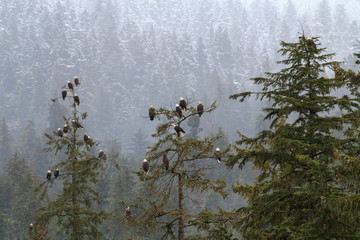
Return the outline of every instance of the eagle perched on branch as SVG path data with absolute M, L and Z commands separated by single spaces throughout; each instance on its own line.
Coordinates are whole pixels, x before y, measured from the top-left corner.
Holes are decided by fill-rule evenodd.
M 149 116 L 151 121 L 153 121 L 155 117 L 156 113 L 156 112 L 155 108 L 152 104 L 149 109 Z
M 316 51 L 317 49 L 316 44 L 315 43 L 312 38 L 311 38 L 308 36 L 306 36 L 305 39 L 308 46 L 315 49 Z

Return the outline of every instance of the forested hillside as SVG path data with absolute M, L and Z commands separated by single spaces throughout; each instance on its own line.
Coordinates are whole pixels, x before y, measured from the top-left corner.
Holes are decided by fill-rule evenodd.
M 120 201 L 133 202 L 144 189 L 133 171 L 139 171 L 148 148 L 158 141 L 150 136 L 157 131 L 158 121 L 149 121 L 148 114 L 149 105 L 175 110 L 175 105 L 182 96 L 194 107 L 200 100 L 207 109 L 216 100 L 216 110 L 201 117 L 199 122 L 184 123 L 182 127 L 194 138 L 219 137 L 214 145 L 224 149 L 238 138 L 237 130 L 250 137 L 269 126 L 261 109 L 270 105 L 267 101 L 261 102 L 252 97 L 243 103 L 229 99 L 230 95 L 245 91 L 255 91 L 261 89 L 250 78 L 265 76 L 265 72 L 276 72 L 284 67 L 276 62 L 284 58 L 278 53 L 281 41 L 296 42 L 303 31 L 307 36 L 318 37 L 326 53 L 335 53 L 333 60 L 340 61 L 343 68 L 358 70 L 353 53 L 359 52 L 359 19 L 355 9 L 360 9 L 360 2 L 354 0 L 343 2 L 324 0 L 313 1 L 275 0 L 246 1 L 226 0 L 153 0 L 97 0 L 85 1 L 7 0 L 0 5 L 0 221 L 0 236 L 6 236 L 10 239 L 23 239 L 28 229 L 28 224 L 35 220 L 34 213 L 42 204 L 33 193 L 37 185 L 45 180 L 46 171 L 65 158 L 63 151 L 57 155 L 42 151 L 46 146 L 45 133 L 52 134 L 64 125 L 63 116 L 69 115 L 68 102 L 61 99 L 61 92 L 67 81 L 77 77 L 81 80 L 78 93 L 81 97 L 80 111 L 90 115 L 82 122 L 88 133 L 110 157 L 119 153 L 119 158 L 110 161 L 97 189 L 104 200 L 99 208 L 124 215 L 124 206 L 120 205 Z M 215 178 L 225 178 L 229 195 L 225 200 L 216 194 L 207 192 L 203 195 L 201 209 L 206 208 L 216 212 L 218 206 L 227 210 L 235 209 L 246 204 L 245 200 L 231 192 L 231 184 L 252 182 L 255 174 L 249 164 L 241 171 L 228 169 L 214 162 L 209 165 L 216 170 L 208 172 Z M 144 236 L 113 219 L 101 227 L 109 240 L 120 234 L 125 237 Z M 62 186 L 55 183 L 49 193 L 47 200 L 56 198 Z M 321 76 L 333 77 L 334 72 L 327 67 Z M 24 211 L 18 209 L 19 204 L 25 206 Z M 119 171 L 115 169 L 115 161 L 119 166 Z M 51 225 L 50 232 L 57 228 Z
M 20 137 L 28 121 L 34 121 L 34 127 L 39 134 L 52 124 L 49 99 L 55 96 L 65 80 L 78 76 L 83 82 L 82 91 L 88 93 L 83 108 L 95 118 L 86 123 L 99 138 L 107 137 L 120 139 L 125 145 L 126 150 L 131 150 L 129 141 L 140 129 L 145 133 L 150 133 L 152 129 L 141 117 L 149 106 L 171 106 L 181 96 L 208 104 L 214 100 L 218 100 L 219 110 L 213 125 L 224 127 L 228 135 L 235 136 L 233 129 L 241 129 L 250 132 L 255 128 L 247 124 L 255 119 L 258 111 L 250 111 L 250 106 L 244 109 L 227 100 L 229 95 L 251 87 L 248 81 L 251 77 L 276 68 L 277 52 L 280 40 L 293 41 L 301 30 L 299 19 L 307 35 L 319 36 L 329 52 L 336 52 L 339 60 L 350 57 L 359 35 L 356 19 L 346 16 L 346 9 L 356 5 L 331 5 L 326 1 L 319 1 L 315 7 L 305 12 L 296 9 L 293 1 L 285 1 L 280 5 L 268 0 L 260 1 L 153 1 L 97 1 L 78 3 L 71 1 L 22 1 L 12 0 L 2 3 L 0 14 L 0 67 L 1 99 L 0 114 L 4 117 L 14 137 Z M 251 109 L 259 109 L 254 103 Z

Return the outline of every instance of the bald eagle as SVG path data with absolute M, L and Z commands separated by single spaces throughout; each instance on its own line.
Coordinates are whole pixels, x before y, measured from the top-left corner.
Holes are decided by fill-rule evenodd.
M 30 231 L 34 230 L 33 229 L 33 223 L 30 223 L 29 228 Z
M 79 79 L 76 77 L 74 77 L 74 82 L 76 87 L 78 87 L 80 83 L 79 84 Z
M 83 130 L 83 126 L 76 120 L 72 120 L 72 122 L 75 126 L 77 128 L 81 128 L 79 129 Z
M 57 167 L 54 172 L 54 176 L 56 179 L 59 175 L 59 170 Z
M 163 164 L 165 167 L 166 171 L 170 170 L 169 169 L 169 160 L 166 154 L 164 154 L 162 159 L 163 163 Z
M 144 158 L 142 167 L 145 174 L 148 175 L 149 168 L 149 164 L 146 158 L 145 160 Z
M 69 126 L 68 128 L 67 124 L 64 124 L 63 130 L 61 131 L 63 131 L 63 135 L 66 136 L 69 130 Z
M 68 85 L 68 87 L 71 91 L 75 90 L 73 88 L 73 84 L 69 81 L 67 81 Z
M 125 213 L 126 217 L 130 217 L 132 213 L 130 207 L 129 206 L 125 209 Z
M 333 65 L 333 69 L 335 76 L 334 77 L 335 79 L 339 79 L 341 75 L 340 74 L 340 70 L 339 72 L 340 68 L 339 64 L 335 64 Z
M 105 154 L 103 150 L 99 150 L 98 158 L 101 159 L 104 155 Z
M 92 138 L 89 136 L 85 133 L 84 132 L 84 137 L 83 138 L 86 144 L 87 142 L 88 144 L 88 141 Z
M 315 43 L 312 38 L 311 38 L 308 36 L 306 36 L 305 39 L 308 46 L 314 48 L 316 51 L 317 49 L 316 44 Z
M 153 121 L 156 114 L 156 111 L 153 105 L 151 105 L 149 109 L 149 116 L 151 121 Z
M 58 128 L 57 136 L 61 139 L 63 136 L 63 130 L 62 132 L 61 128 Z
M 217 148 L 216 147 L 215 152 L 214 154 L 216 159 L 218 163 L 222 163 L 221 162 L 222 153 L 221 153 L 219 148 Z
M 65 100 L 66 96 L 67 96 L 67 92 L 65 88 L 64 90 L 63 88 L 62 95 L 63 100 Z
M 75 93 L 73 97 L 74 100 L 79 107 L 80 101 L 79 96 Z
M 182 111 L 179 105 L 180 104 L 176 104 L 176 111 L 179 117 L 181 118 L 183 116 Z
M 179 104 L 184 113 L 186 112 L 187 108 L 187 104 L 185 100 L 181 97 L 180 96 L 179 101 L 180 99 Z
M 174 124 L 170 125 L 173 127 L 176 132 L 178 137 L 183 136 L 183 132 L 184 134 L 185 132 L 181 127 L 177 126 Z
M 47 172 L 46 178 L 49 182 L 51 179 L 51 172 L 49 169 Z
M 197 112 L 199 116 L 200 118 L 203 113 L 204 109 L 204 108 L 203 104 L 200 102 L 198 102 L 197 108 Z

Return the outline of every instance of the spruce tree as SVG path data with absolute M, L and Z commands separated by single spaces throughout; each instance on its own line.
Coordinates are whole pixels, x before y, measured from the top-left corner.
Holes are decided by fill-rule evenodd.
M 5 168 L 5 164 L 9 161 L 13 153 L 13 151 L 12 153 L 14 139 L 13 136 L 10 131 L 5 119 L 5 117 L 3 117 L 1 122 L 0 129 L 0 169 L 4 169 Z
M 237 184 L 232 187 L 234 191 L 248 200 L 248 206 L 239 208 L 233 215 L 240 218 L 234 225 L 245 239 L 354 239 L 359 238 L 359 223 L 357 219 L 350 216 L 349 212 L 338 211 L 329 205 L 333 200 L 348 195 L 336 174 L 341 164 L 334 158 L 334 149 L 346 147 L 352 139 L 343 134 L 335 134 L 335 132 L 343 133 L 350 121 L 346 115 L 336 115 L 336 111 L 349 112 L 359 107 L 358 99 L 345 95 L 338 97 L 333 93 L 340 88 L 345 86 L 345 82 L 340 78 L 326 77 L 324 71 L 328 68 L 333 69 L 338 63 L 330 60 L 334 54 L 324 54 L 325 49 L 321 47 L 317 37 L 310 39 L 300 35 L 298 42 L 291 43 L 281 42 L 282 47 L 278 52 L 287 57 L 277 63 L 285 67 L 277 73 L 266 73 L 266 77 L 253 78 L 254 83 L 263 87 L 259 92 L 245 92 L 231 96 L 232 99 L 239 99 L 241 103 L 246 98 L 253 95 L 262 100 L 268 100 L 272 105 L 263 109 L 266 114 L 265 119 L 272 120 L 269 128 L 260 132 L 254 137 L 247 137 L 239 132 L 240 139 L 236 143 L 236 153 L 228 159 L 226 165 L 232 168 L 237 164 L 241 169 L 247 164 L 252 164 L 259 172 L 253 184 Z
M 146 148 L 149 144 L 148 140 L 145 138 L 147 137 L 146 134 L 145 135 L 140 127 L 131 139 L 132 141 L 131 146 L 135 157 L 138 158 L 142 156 L 146 153 L 147 149 Z
M 6 193 L 5 195 L 9 204 L 8 208 L 3 211 L 7 213 L 6 223 L 7 229 L 7 234 L 2 235 L 3 238 L 14 239 L 25 239 L 27 227 L 34 219 L 35 210 L 40 207 L 40 202 L 38 196 L 35 195 L 34 191 L 38 184 L 37 178 L 25 162 L 16 152 L 7 164 L 6 171 L 8 178 L 7 184 L 12 187 L 11 188 L 10 192 Z
M 49 155 L 43 151 L 45 145 L 45 141 L 40 141 L 42 140 L 37 134 L 33 121 L 29 121 L 23 130 L 18 143 L 18 152 L 19 156 L 25 158 L 27 164 L 31 166 L 35 171 L 36 175 L 38 176 L 43 174 L 43 169 L 51 163 L 47 155 Z
M 47 168 L 44 170 L 43 181 L 38 189 L 42 197 L 45 198 L 48 188 L 53 185 L 55 181 L 59 181 L 62 185 L 62 190 L 58 193 L 54 200 L 49 201 L 46 207 L 40 209 L 33 229 L 30 233 L 30 239 L 37 239 L 52 222 L 57 226 L 57 235 L 63 234 L 68 239 L 78 240 L 83 239 L 100 239 L 102 234 L 99 228 L 106 216 L 105 211 L 98 211 L 96 207 L 100 204 L 102 199 L 96 189 L 95 185 L 99 180 L 99 175 L 106 160 L 106 156 L 90 155 L 97 143 L 91 137 L 87 135 L 83 126 L 88 113 L 80 113 L 76 97 L 76 91 L 78 88 L 73 84 L 74 91 L 67 89 L 67 95 L 66 99 L 72 109 L 72 113 L 68 116 L 64 118 L 64 122 L 67 126 L 68 130 L 65 135 L 63 126 L 59 126 L 61 132 L 56 130 L 52 134 L 44 133 L 48 139 L 46 151 L 54 151 L 55 155 L 61 152 L 65 154 L 66 158 L 55 164 L 51 170 L 50 178 L 45 178 Z M 54 175 L 57 168 L 59 171 L 59 176 Z M 53 102 L 59 99 L 52 99 Z
M 187 110 L 181 118 L 176 111 L 161 108 L 156 111 L 156 116 L 164 121 L 157 126 L 157 132 L 151 136 L 158 140 L 154 145 L 150 147 L 146 155 L 147 161 L 150 163 L 149 172 L 141 171 L 135 172 L 140 178 L 144 189 L 139 197 L 137 202 L 129 205 L 133 211 L 132 217 L 126 219 L 131 225 L 140 224 L 143 228 L 143 235 L 148 231 L 155 232 L 152 236 L 159 239 L 177 239 L 182 240 L 191 236 L 185 233 L 185 229 L 190 226 L 192 221 L 196 220 L 199 209 L 198 194 L 212 190 L 226 198 L 224 189 L 226 185 L 223 179 L 213 179 L 206 174 L 209 169 L 209 161 L 216 162 L 215 155 L 215 143 L 217 136 L 200 139 L 196 139 L 185 136 L 190 132 L 187 127 L 184 127 L 185 132 L 183 136 L 177 134 L 172 124 L 181 127 L 192 118 L 199 118 L 196 109 L 188 104 Z M 204 111 L 205 114 L 214 111 L 216 107 L 214 103 Z M 169 160 L 169 168 L 163 162 L 163 157 L 166 155 Z M 221 149 L 224 156 L 229 149 Z M 216 166 L 222 168 L 221 163 Z
M 359 220 L 360 214 L 360 193 L 359 195 L 360 187 L 360 179 L 359 175 L 360 165 L 359 159 L 360 135 L 359 129 L 360 125 L 360 112 L 359 105 L 353 105 L 350 111 L 344 111 L 344 115 L 347 119 L 348 127 L 344 133 L 345 136 L 352 140 L 343 147 L 337 147 L 334 151 L 334 156 L 338 162 L 336 172 L 336 176 L 340 185 L 344 188 L 346 195 L 333 199 L 330 204 L 332 211 L 346 212 L 350 213 L 351 218 Z M 337 64 L 334 68 L 336 78 L 344 82 L 347 86 L 352 98 L 357 99 L 360 103 L 360 94 L 358 90 L 360 83 L 360 72 L 356 72 L 351 69 L 347 70 L 344 69 Z M 360 54 L 354 53 L 355 57 L 360 58 Z M 356 60 L 356 64 L 360 64 L 360 60 Z
M 109 220 L 106 225 L 106 232 L 105 236 L 109 239 L 133 239 L 137 236 L 140 236 L 138 227 L 136 226 L 130 228 L 129 226 L 123 224 L 122 225 L 117 216 L 122 216 L 125 212 L 125 207 L 119 202 L 135 202 L 138 194 L 141 189 L 139 186 L 140 184 L 137 178 L 127 166 L 121 166 L 121 170 L 112 176 L 113 182 L 109 184 L 110 189 L 109 194 L 108 200 L 107 211 L 112 213 L 114 217 Z
M 357 57 L 356 64 L 360 64 L 360 53 L 354 53 L 355 57 Z M 360 42 L 359 41 L 359 43 L 360 43 Z

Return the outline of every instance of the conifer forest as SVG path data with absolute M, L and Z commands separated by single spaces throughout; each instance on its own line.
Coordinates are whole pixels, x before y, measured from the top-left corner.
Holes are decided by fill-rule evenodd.
M 98 239 L 105 240 L 230 240 L 297 239 L 360 239 L 360 21 L 358 0 L 151 0 L 7 0 L 0 3 L 0 240 Z

